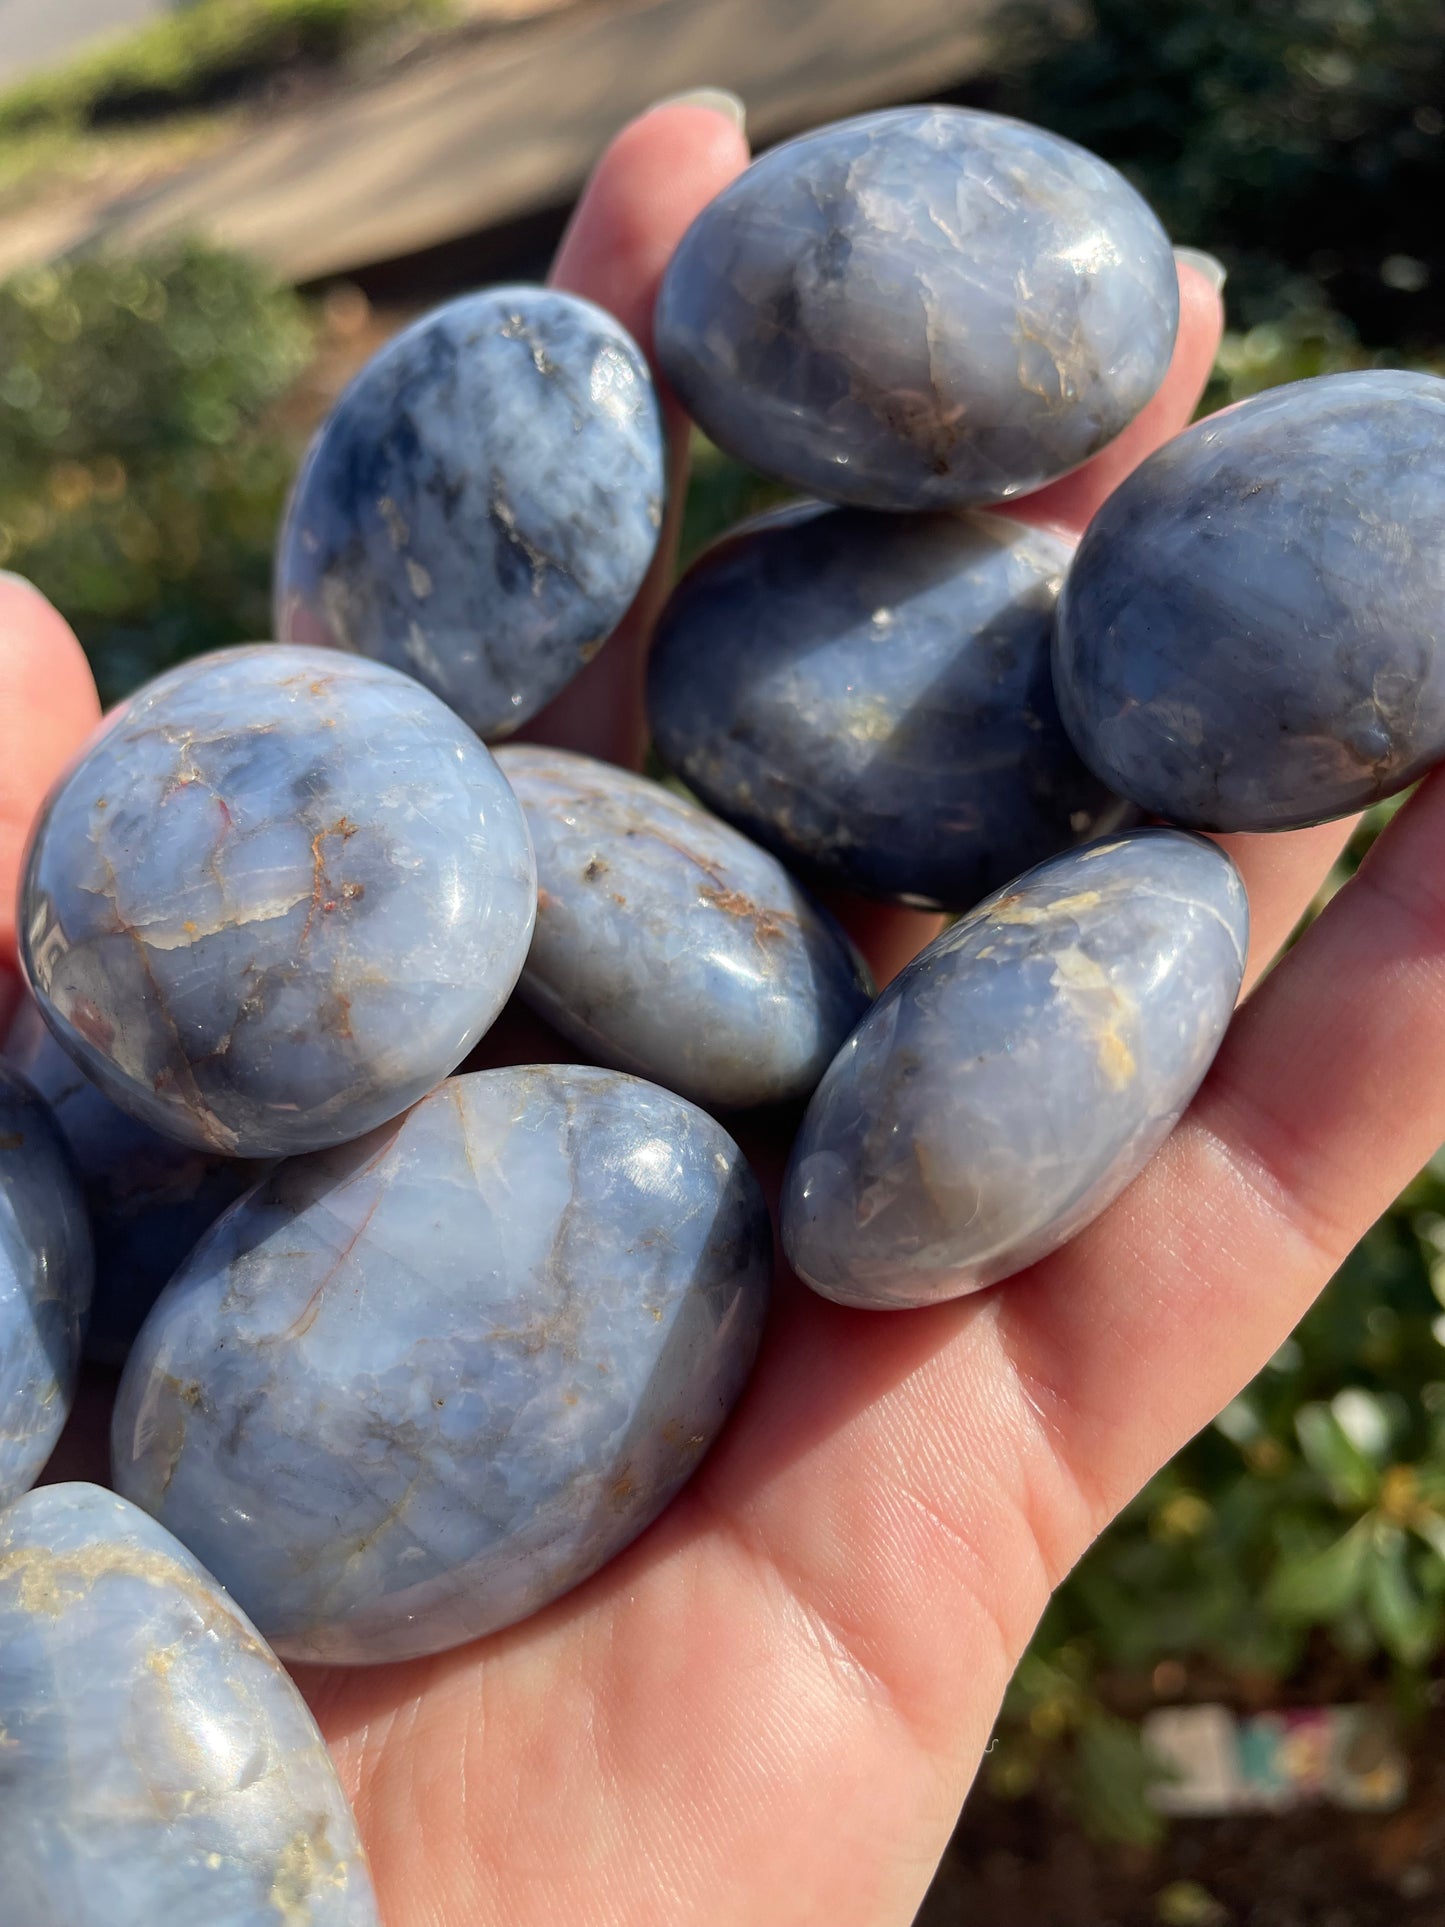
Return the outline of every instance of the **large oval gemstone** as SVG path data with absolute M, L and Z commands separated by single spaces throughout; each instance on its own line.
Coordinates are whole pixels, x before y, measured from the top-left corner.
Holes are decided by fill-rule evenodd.
M 769 151 L 701 213 L 678 247 L 663 281 L 655 323 L 659 362 L 691 414 L 719 445 L 756 467 L 830 499 L 889 510 L 955 506 L 1005 498 L 1070 471 L 1115 438 L 1159 386 L 1171 358 L 1178 318 L 1178 276 L 1167 237 L 1146 204 L 1112 167 L 1061 137 L 1004 117 L 955 107 L 922 105 L 873 114 L 826 127 Z
M 772 1238 L 762 1193 L 736 1145 L 709 1117 L 660 1088 L 604 1070 L 532 1067 L 455 1077 L 395 1125 L 356 1145 L 285 1164 L 215 1226 L 156 1306 L 131 1355 L 116 1408 L 113 1442 L 117 1487 L 167 1525 L 218 1575 L 285 1657 L 357 1663 L 398 1659 L 448 1648 L 526 1616 L 588 1576 L 636 1536 L 680 1488 L 722 1425 L 754 1361 L 766 1306 Z

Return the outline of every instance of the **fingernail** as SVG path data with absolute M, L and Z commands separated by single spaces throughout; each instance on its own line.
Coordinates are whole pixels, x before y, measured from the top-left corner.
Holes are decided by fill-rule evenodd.
M 666 98 L 653 104 L 655 108 L 683 105 L 701 107 L 717 113 L 727 119 L 742 133 L 746 130 L 746 109 L 744 101 L 736 94 L 728 90 L 716 88 L 699 88 Z
M 1227 278 L 1227 271 L 1223 263 L 1210 253 L 1199 249 L 1183 246 L 1174 248 L 1174 255 L 1177 263 L 1190 267 L 1203 276 L 1216 293 L 1222 291 Z

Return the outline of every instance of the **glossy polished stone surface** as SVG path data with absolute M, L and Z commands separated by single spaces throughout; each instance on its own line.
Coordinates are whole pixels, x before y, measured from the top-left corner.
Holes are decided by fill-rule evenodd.
M 609 314 L 569 294 L 518 285 L 466 296 L 425 317 L 382 349 L 347 389 L 318 435 L 297 482 L 279 542 L 275 585 L 278 633 L 286 640 L 333 643 L 399 667 L 434 690 L 485 738 L 504 737 L 544 706 L 601 647 L 635 597 L 657 545 L 663 512 L 665 453 L 660 414 L 646 363 L 637 345 Z
M 660 784 L 584 756 L 518 744 L 500 749 L 497 759 L 527 815 L 538 865 L 539 911 L 520 994 L 560 1032 L 604 1063 L 651 1079 L 705 1106 L 743 1107 L 806 1098 L 876 993 L 864 966 L 839 928 L 766 851 Z
M 530 1067 L 454 1078 L 399 1123 L 354 1146 L 287 1164 L 217 1225 L 161 1299 L 130 1357 L 116 1409 L 112 1448 L 117 1486 L 171 1528 L 222 1580 L 286 1657 L 366 1664 L 443 1650 L 528 1616 L 599 1568 L 652 1521 L 697 1465 L 743 1386 L 759 1341 L 768 1291 L 772 1236 L 761 1190 L 735 1144 L 709 1117 L 660 1088 L 600 1069 Z
M 1243 887 L 1231 862 L 1217 846 L 1178 831 L 1146 829 L 1054 858 L 980 906 L 933 943 L 891 984 L 824 1076 L 795 1143 L 782 1205 L 783 1244 L 795 1269 L 823 1295 L 860 1306 L 915 1306 L 949 1299 L 1005 1278 L 1054 1250 L 1099 1214 L 1138 1173 L 1177 1122 L 1218 1049 L 1240 987 L 1249 921 Z
M 0 1517 L 0 1914 L 8 1927 L 347 1927 L 381 1927 L 364 1856 L 322 1738 L 295 1687 L 251 1626 L 184 1548 L 137 1508 L 91 1484 L 40 1488 Z
M 1056 639 L 1056 682 L 1063 716 L 1083 756 L 1101 776 L 1148 810 L 1200 829 L 1265 831 L 1292 828 L 1349 813 L 1403 789 L 1445 756 L 1445 381 L 1402 371 L 1370 371 L 1322 377 L 1271 390 L 1190 429 L 1157 452 L 1127 479 L 1094 518 L 1065 585 Z
M 216 1217 L 270 1167 L 263 1161 L 222 1157 L 165 1137 L 119 1108 L 89 1079 L 51 1034 L 32 999 L 24 1000 L 5 1041 L 4 1059 L 18 1068 L 47 1102 L 79 1172 L 95 1241 L 95 1281 L 84 1347 L 85 1357 L 110 1366 L 122 1365 L 137 1332 L 162 1288 Z
M 1178 320 L 1178 275 L 1167 238 L 1149 208 L 1113 168 L 1061 137 L 1004 117 L 955 107 L 923 105 L 853 118 L 772 149 L 706 208 L 680 243 L 664 279 L 655 321 L 658 361 L 690 412 L 717 444 L 756 467 L 829 499 L 882 509 L 941 508 L 1006 498 L 1069 471 L 1115 438 L 1157 389 L 1170 362 Z
M 360 1135 L 412 1104 L 462 1060 L 507 999 L 524 960 L 535 912 L 535 873 L 523 816 L 488 751 L 434 696 L 389 668 L 329 651 L 264 645 L 201 658 L 148 684 L 96 738 L 49 798 L 34 833 L 21 892 L 22 959 L 46 1021 L 89 1076 L 123 1107 L 155 1129 L 211 1152 L 260 1158 L 321 1147 Z
M 18 1071 L 0 1062 L 0 1508 L 27 1490 L 41 1473 L 64 1426 L 73 1399 L 84 1328 L 92 1291 L 92 1244 L 85 1203 L 71 1159 L 49 1109 Z M 3 1750 L 0 1746 L 0 1790 L 3 1786 Z
M 985 512 L 901 518 L 856 510 L 793 511 L 743 529 L 701 557 L 675 591 L 659 625 L 649 670 L 649 715 L 658 752 L 708 805 L 796 867 L 827 883 L 916 904 L 962 908 L 1054 852 L 1119 826 L 1130 813 L 1080 762 L 1057 715 L 1049 662 L 1055 600 L 1071 547 L 1060 537 Z

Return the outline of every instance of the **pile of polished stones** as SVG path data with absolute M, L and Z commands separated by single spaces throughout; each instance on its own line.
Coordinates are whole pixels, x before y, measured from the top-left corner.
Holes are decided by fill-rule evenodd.
M 1220 1044 L 1243 979 L 1248 906 L 1231 858 L 1197 831 L 1289 829 L 1397 792 L 1445 753 L 1445 383 L 1402 372 L 1338 375 L 1271 392 L 1177 437 L 1119 487 L 1078 546 L 999 507 L 1075 469 L 1125 430 L 1165 377 L 1179 324 L 1177 265 L 1153 214 L 1111 168 L 1054 135 L 981 112 L 921 107 L 847 121 L 770 152 L 698 217 L 667 273 L 656 317 L 657 358 L 678 397 L 715 442 L 804 496 L 715 544 L 679 583 L 655 635 L 647 700 L 662 782 L 561 750 L 506 744 L 602 647 L 644 582 L 665 517 L 663 422 L 642 354 L 609 316 L 568 294 L 508 286 L 454 301 L 391 342 L 339 401 L 300 474 L 278 547 L 276 643 L 202 657 L 141 688 L 56 785 L 33 832 L 18 917 L 29 988 L 0 1079 L 0 1527 L 0 1870 L 8 1926 L 248 1921 L 375 1922 L 366 1862 L 317 1733 L 276 1658 L 360 1665 L 431 1654 L 520 1620 L 594 1573 L 657 1516 L 711 1445 L 747 1381 L 764 1325 L 774 1245 L 765 1196 L 722 1117 L 759 1112 L 794 1138 L 779 1214 L 786 1259 L 813 1289 L 850 1307 L 917 1308 L 997 1283 L 1059 1248 L 1133 1180 L 1183 1112 Z M 65 1419 L 87 1330 L 91 1356 L 124 1368 L 113 1415 L 113 1488 L 35 1485 Z M 883 994 L 814 887 L 959 914 Z M 534 1063 L 513 990 L 585 1064 Z

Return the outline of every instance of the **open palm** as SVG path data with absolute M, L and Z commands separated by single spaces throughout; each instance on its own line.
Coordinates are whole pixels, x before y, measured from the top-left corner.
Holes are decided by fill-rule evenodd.
M 1009 1677 L 1052 1587 L 1143 1481 L 1261 1367 L 1355 1240 L 1445 1134 L 1445 898 L 1436 854 L 1445 839 L 1445 791 L 1437 778 L 1397 818 L 1361 872 L 1242 1008 L 1206 1086 L 1166 1149 L 1102 1220 L 1064 1251 L 994 1291 L 927 1311 L 871 1315 L 834 1306 L 783 1279 L 757 1375 L 728 1431 L 682 1497 L 624 1557 L 529 1623 L 457 1652 L 396 1667 L 300 1674 L 356 1803 L 388 1927 L 785 1927 L 884 1927 L 912 1919 L 972 1778 Z M 690 218 L 746 161 L 741 134 L 705 105 L 658 108 L 623 133 L 600 165 L 561 251 L 555 279 L 613 309 L 646 344 L 659 271 Z M 54 761 L 92 721 L 95 704 L 67 630 L 29 590 L 0 583 L 0 807 L 0 868 L 6 864 Z M 1219 338 L 1219 301 L 1201 277 L 1184 271 L 1180 348 L 1163 390 L 1128 433 L 1092 465 L 1013 511 L 1077 529 L 1129 467 L 1188 420 Z M 661 570 L 627 627 L 532 733 L 628 761 L 641 744 L 640 663 Z M 1250 887 L 1256 979 L 1315 890 L 1348 826 L 1279 837 L 1227 839 Z M 885 976 L 935 927 L 912 913 L 860 912 L 850 920 Z

